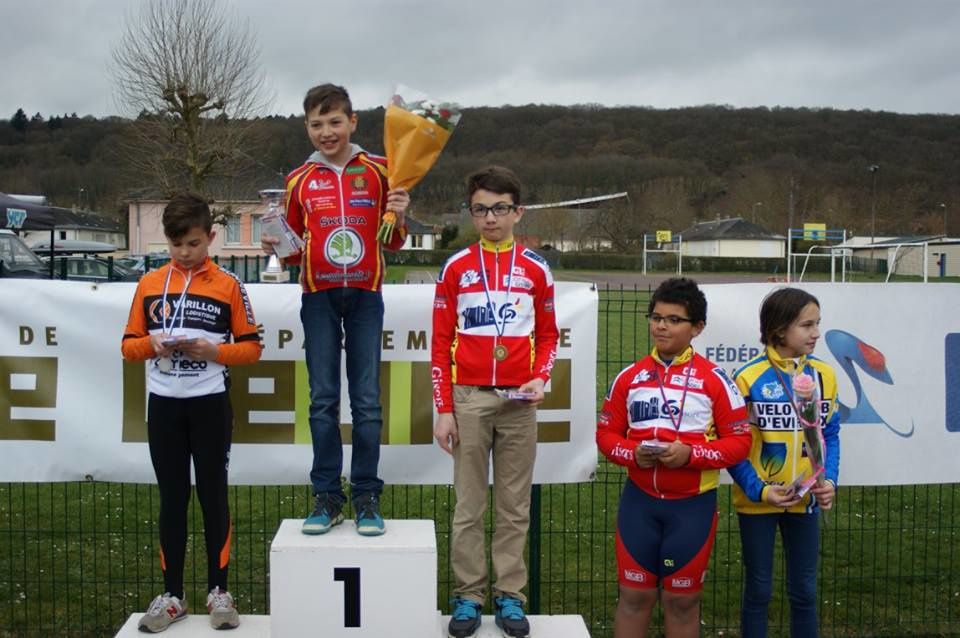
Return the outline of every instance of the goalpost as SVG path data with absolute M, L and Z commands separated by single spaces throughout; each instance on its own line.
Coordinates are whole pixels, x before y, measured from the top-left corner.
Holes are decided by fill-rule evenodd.
M 887 274 L 884 283 L 889 283 L 892 275 L 911 275 L 922 276 L 923 283 L 928 283 L 929 265 L 929 242 L 905 242 L 887 246 L 888 255 L 887 264 Z
M 682 276 L 682 235 L 678 234 L 674 237 L 670 231 L 665 231 L 661 230 L 656 232 L 655 234 L 645 233 L 643 237 L 643 261 L 642 274 L 647 275 L 648 253 L 675 253 L 677 256 L 677 275 Z M 650 242 L 656 248 L 648 248 L 648 242 Z
M 788 229 L 787 238 L 787 263 L 786 282 L 791 282 L 796 271 L 794 262 L 796 258 L 803 256 L 804 261 L 797 281 L 802 281 L 811 257 L 818 258 L 828 258 L 830 262 L 830 282 L 836 282 L 837 272 L 837 261 L 839 261 L 840 282 L 846 282 L 848 264 L 852 256 L 852 250 L 837 245 L 843 243 L 847 237 L 845 229 L 827 229 L 823 227 L 813 229 L 809 228 Z M 806 252 L 794 252 L 794 241 L 812 241 L 827 242 L 827 245 L 819 244 L 810 246 Z M 819 255 L 816 251 L 823 251 Z

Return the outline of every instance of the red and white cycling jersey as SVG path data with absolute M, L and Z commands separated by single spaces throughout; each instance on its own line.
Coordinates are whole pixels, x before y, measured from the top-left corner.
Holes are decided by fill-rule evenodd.
M 654 353 L 622 370 L 612 384 L 599 415 L 596 434 L 597 447 L 610 461 L 626 467 L 632 481 L 650 495 L 661 498 L 682 498 L 702 493 L 717 487 L 719 469 L 731 466 L 746 458 L 751 444 L 751 436 L 744 399 L 737 387 L 721 368 L 688 348 L 667 366 Z M 651 468 L 639 468 L 635 462 L 634 449 L 642 440 L 656 440 L 669 443 L 677 440 L 692 447 L 689 461 L 684 467 L 668 468 L 660 463 Z M 675 424 L 679 416 L 679 429 Z
M 556 323 L 553 279 L 547 262 L 533 251 L 511 241 L 495 244 L 482 240 L 450 257 L 442 269 L 436 285 L 433 314 L 432 367 L 435 406 L 440 414 L 453 410 L 452 384 L 503 386 L 519 386 L 535 378 L 548 380 L 555 358 L 559 334 Z M 493 354 L 498 344 L 506 348 L 506 357 L 499 362 Z
M 304 254 L 288 258 L 287 263 L 302 265 L 301 282 L 305 293 L 337 287 L 353 287 L 376 291 L 381 289 L 385 267 L 381 246 L 375 237 L 385 208 L 387 194 L 386 159 L 363 151 L 359 146 L 353 145 L 353 155 L 345 166 L 339 167 L 327 163 L 319 152 L 313 154 L 306 163 L 290 173 L 286 180 L 286 218 L 293 230 L 303 237 L 306 246 Z M 389 250 L 398 250 L 406 240 L 406 226 L 396 229 L 390 242 L 383 247 Z

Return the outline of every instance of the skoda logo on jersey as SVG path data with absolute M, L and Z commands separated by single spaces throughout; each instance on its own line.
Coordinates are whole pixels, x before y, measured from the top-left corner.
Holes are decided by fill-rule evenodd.
M 765 384 L 761 387 L 761 394 L 764 399 L 771 400 L 777 400 L 783 398 L 784 392 L 782 385 L 778 381 Z
M 335 266 L 350 267 L 360 262 L 364 253 L 364 247 L 360 236 L 355 230 L 348 228 L 340 228 L 329 235 L 324 245 L 324 254 L 328 262 Z

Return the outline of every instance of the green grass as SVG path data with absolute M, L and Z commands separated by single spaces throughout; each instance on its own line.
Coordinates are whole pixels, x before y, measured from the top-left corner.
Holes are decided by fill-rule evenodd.
M 0 637 L 112 636 L 130 613 L 141 612 L 161 586 L 156 533 L 158 500 L 156 486 L 107 483 L 0 484 Z M 836 506 L 823 529 L 819 591 L 823 636 L 936 636 L 960 634 L 960 484 L 923 486 L 841 487 Z M 602 460 L 593 483 L 541 486 L 539 552 L 531 561 L 531 588 L 536 588 L 541 614 L 583 614 L 593 637 L 612 637 L 612 617 L 616 601 L 614 525 L 624 471 Z M 282 518 L 301 518 L 311 506 L 307 486 L 236 486 L 229 489 L 235 529 L 229 584 L 243 613 L 262 614 L 269 612 L 269 545 Z M 719 489 L 720 523 L 702 604 L 704 636 L 737 636 L 742 573 L 739 536 L 728 485 Z M 645 290 L 600 290 L 597 395 L 599 402 L 614 374 L 650 349 L 644 316 L 649 293 Z M 386 518 L 429 518 L 436 522 L 438 549 L 438 608 L 446 610 L 452 579 L 448 565 L 450 521 L 454 497 L 450 486 L 388 486 L 382 499 Z M 202 609 L 206 581 L 201 517 L 192 501 L 185 582 L 191 607 Z M 775 594 L 771 609 L 771 637 L 788 635 L 788 609 L 784 593 L 782 557 L 778 546 Z M 488 552 L 492 522 L 487 514 Z

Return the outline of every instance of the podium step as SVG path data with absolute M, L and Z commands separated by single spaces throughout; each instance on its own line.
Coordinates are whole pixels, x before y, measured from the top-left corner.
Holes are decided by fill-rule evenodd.
M 577 615 L 559 615 L 555 616 L 531 615 L 529 618 L 531 626 L 531 638 L 589 638 L 589 633 L 581 616 Z M 175 623 L 162 633 L 163 637 L 186 638 L 211 638 L 212 630 L 205 614 L 196 614 Z M 226 632 L 216 632 L 228 638 L 271 638 L 270 625 L 270 617 L 261 615 L 242 615 L 240 627 Z M 115 638 L 142 638 L 149 635 L 138 631 L 137 624 L 143 613 L 132 614 L 117 634 Z M 501 638 L 501 633 L 495 624 L 493 616 L 484 616 L 480 629 L 475 638 Z M 451 617 L 442 616 L 442 630 L 433 635 L 446 638 L 447 634 L 446 629 Z
M 358 638 L 437 636 L 439 621 L 436 578 L 437 566 L 436 537 L 433 520 L 387 520 L 385 535 L 370 537 L 359 536 L 351 519 L 321 535 L 305 535 L 301 532 L 302 518 L 283 520 L 270 547 L 270 591 L 271 633 L 273 638 L 301 638 L 307 636 L 351 636 Z
M 530 638 L 591 638 L 582 616 L 578 615 L 527 615 L 530 623 Z M 495 622 L 494 615 L 484 615 L 480 629 L 475 635 L 476 638 L 501 638 L 502 634 Z M 442 630 L 441 636 L 446 637 L 450 616 L 443 616 L 441 620 Z
M 263 615 L 241 615 L 240 627 L 224 632 L 217 632 L 210 626 L 207 613 L 188 615 L 185 619 L 175 622 L 160 634 L 165 637 L 182 638 L 210 638 L 214 633 L 232 638 L 270 638 L 270 617 Z M 142 638 L 152 634 L 139 632 L 137 625 L 143 614 L 137 613 L 131 615 L 116 635 L 116 638 Z

